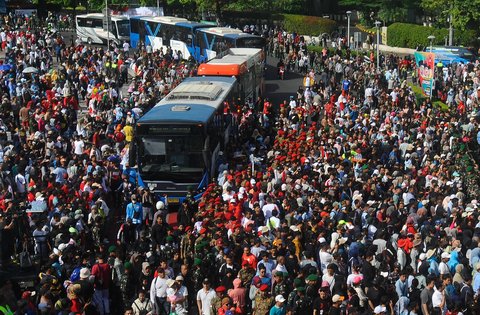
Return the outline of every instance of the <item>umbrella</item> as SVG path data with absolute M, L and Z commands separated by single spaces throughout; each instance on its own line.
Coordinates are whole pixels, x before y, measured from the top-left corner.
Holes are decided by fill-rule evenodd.
M 0 65 L 0 71 L 8 71 L 13 67 L 9 64 L 4 64 Z
M 24 74 L 38 73 L 38 69 L 37 69 L 34 67 L 29 67 L 25 68 L 22 72 Z

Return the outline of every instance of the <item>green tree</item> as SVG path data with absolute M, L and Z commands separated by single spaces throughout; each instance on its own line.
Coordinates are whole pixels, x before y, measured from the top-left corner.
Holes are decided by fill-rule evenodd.
M 452 18 L 452 24 L 454 28 L 463 30 L 477 26 L 478 22 L 477 22 L 480 18 L 480 0 L 472 0 L 468 1 L 460 0 L 421 0 L 421 6 L 427 15 L 435 18 L 436 22 L 444 26 L 448 25 L 448 19 L 451 14 Z
M 362 22 L 372 26 L 375 19 L 379 19 L 387 23 L 399 22 L 407 20 L 408 11 L 418 9 L 420 0 L 379 0 L 375 1 L 367 0 L 340 0 L 339 4 L 345 8 L 359 10 L 362 14 Z

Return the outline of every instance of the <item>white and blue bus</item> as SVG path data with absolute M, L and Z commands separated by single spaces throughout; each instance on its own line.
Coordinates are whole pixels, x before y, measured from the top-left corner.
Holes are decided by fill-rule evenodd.
M 196 51 L 200 51 L 200 55 L 196 59 L 197 61 L 202 62 L 210 60 L 214 58 L 219 54 L 226 51 L 231 48 L 257 48 L 264 49 L 266 45 L 266 41 L 263 37 L 251 34 L 245 33 L 238 29 L 223 27 L 210 27 L 206 28 L 200 28 L 196 30 L 195 41 Z
M 197 55 L 200 53 L 195 51 L 194 38 L 196 29 L 202 27 L 208 27 L 208 25 L 200 23 L 188 21 L 187 19 L 182 18 L 165 16 L 161 17 L 141 16 L 130 17 L 130 44 L 132 48 L 137 48 L 140 41 L 147 45 L 151 45 L 153 52 L 162 49 L 165 53 L 168 46 L 177 51 L 181 51 L 184 59 L 187 59 L 191 56 Z
M 167 200 L 168 204 L 177 204 L 183 202 L 188 192 L 192 192 L 197 199 L 209 182 L 210 178 L 216 174 L 217 160 L 219 153 L 227 144 L 230 137 L 231 118 L 224 114 L 224 107 L 226 103 L 232 104 L 238 92 L 237 83 L 235 77 L 193 77 L 185 80 L 149 111 L 139 119 L 136 128 L 135 140 L 130 151 L 130 161 L 137 163 L 140 177 L 139 183 L 159 194 L 168 196 Z
M 110 17 L 110 31 L 104 29 L 104 15 L 101 13 L 90 13 L 92 14 L 76 15 L 76 32 L 77 36 L 82 42 L 90 44 L 107 44 L 108 39 L 120 46 L 124 42 L 129 40 L 130 32 L 130 25 L 129 18 L 125 16 L 119 16 L 115 15 Z
M 130 18 L 130 44 L 132 48 L 137 48 L 140 42 L 151 46 L 153 51 L 163 49 L 164 53 L 168 47 L 176 51 L 181 51 L 184 59 L 188 59 L 192 56 L 197 62 L 202 62 L 207 61 L 213 58 L 218 54 L 226 51 L 230 48 L 264 48 L 266 43 L 265 39 L 259 36 L 245 33 L 237 29 L 222 27 L 213 27 L 209 24 L 189 21 L 183 18 L 163 16 L 165 17 L 155 17 L 138 16 Z

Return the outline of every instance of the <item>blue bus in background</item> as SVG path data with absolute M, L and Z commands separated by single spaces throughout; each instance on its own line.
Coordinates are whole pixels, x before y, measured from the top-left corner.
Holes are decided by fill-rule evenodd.
M 430 52 L 435 53 L 435 62 L 436 64 L 440 62 L 445 65 L 448 65 L 452 63 L 461 63 L 466 64 L 466 63 L 475 61 L 475 55 L 468 49 L 464 47 L 454 46 L 434 46 L 431 50 L 427 46 L 425 49 L 426 52 Z
M 192 57 L 198 62 L 204 62 L 216 57 L 216 55 L 226 51 L 230 48 L 259 48 L 264 49 L 266 44 L 266 40 L 260 36 L 244 33 L 240 30 L 232 28 L 220 27 L 213 27 L 209 24 L 189 21 L 183 18 L 163 16 L 164 17 L 138 16 L 130 17 L 130 44 L 132 48 L 137 48 L 140 42 L 152 46 L 153 51 L 163 49 L 164 53 L 169 46 L 172 50 L 181 51 L 184 59 L 188 59 Z
M 232 28 L 222 27 L 209 27 L 205 28 L 200 28 L 196 30 L 196 41 L 195 45 L 200 54 L 196 60 L 200 62 L 208 61 L 214 58 L 219 54 L 226 51 L 231 48 L 257 48 L 264 49 L 266 45 L 266 41 L 263 37 L 242 32 L 241 30 Z
M 194 35 L 197 29 L 203 27 L 209 27 L 209 25 L 190 21 L 183 18 L 163 16 L 162 17 L 140 16 L 136 16 L 130 18 L 130 44 L 132 48 L 137 48 L 140 41 L 147 45 L 151 45 L 154 51 L 162 49 L 166 53 L 167 47 L 171 47 L 174 51 L 181 51 L 184 59 L 189 59 L 191 55 L 197 60 L 196 56 L 200 56 L 200 52 L 196 51 Z
M 167 202 L 172 205 L 181 203 L 190 191 L 197 199 L 206 187 L 212 177 L 216 175 L 219 152 L 225 148 L 230 138 L 231 120 L 224 113 L 224 103 L 232 104 L 238 95 L 238 85 L 235 77 L 194 77 L 186 79 L 141 118 L 137 123 L 135 136 L 130 155 L 133 163 L 137 164 L 140 176 L 139 184 L 162 196 L 167 195 Z

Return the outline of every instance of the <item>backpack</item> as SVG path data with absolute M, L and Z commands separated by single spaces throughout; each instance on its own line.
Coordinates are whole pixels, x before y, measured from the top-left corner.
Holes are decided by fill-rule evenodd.
M 148 314 L 148 310 L 146 310 L 146 308 L 141 309 L 136 303 L 135 300 L 133 303 L 139 311 L 138 315 L 144 315 Z M 147 299 L 146 297 L 146 303 L 147 301 L 146 305 L 148 305 L 149 301 L 148 297 Z

